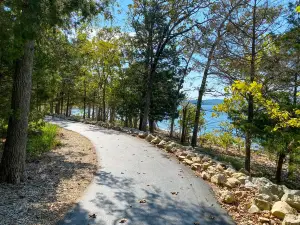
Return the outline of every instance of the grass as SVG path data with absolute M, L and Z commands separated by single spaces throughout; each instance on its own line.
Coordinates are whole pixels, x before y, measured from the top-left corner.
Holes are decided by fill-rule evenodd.
M 57 138 L 58 128 L 56 125 L 45 123 L 45 125 L 41 127 L 41 132 L 37 134 L 31 135 L 29 135 L 28 139 L 27 148 L 27 152 L 30 157 L 35 157 L 40 155 L 45 152 L 49 151 L 59 145 L 60 145 L 60 143 Z

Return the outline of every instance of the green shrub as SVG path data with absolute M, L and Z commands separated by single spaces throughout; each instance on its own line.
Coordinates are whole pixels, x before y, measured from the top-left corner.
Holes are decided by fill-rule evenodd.
M 37 156 L 52 149 L 57 146 L 59 142 L 56 137 L 57 136 L 58 128 L 56 125 L 45 123 L 40 129 L 41 132 L 29 135 L 27 146 L 27 151 L 30 157 L 31 156 Z

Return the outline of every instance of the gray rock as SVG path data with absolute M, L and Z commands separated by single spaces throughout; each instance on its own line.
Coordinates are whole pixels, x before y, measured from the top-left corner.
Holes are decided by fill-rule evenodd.
M 282 201 L 279 201 L 275 203 L 274 204 L 271 211 L 272 215 L 280 219 L 284 219 L 285 215 L 290 214 L 295 214 L 298 212 L 288 204 L 286 202 Z
M 292 191 L 289 195 L 288 193 L 283 195 L 281 199 L 281 201 L 287 202 L 288 204 L 299 211 L 300 211 L 300 196 L 297 191 L 293 192 L 293 193 L 297 193 L 292 195 Z
M 283 221 L 282 225 L 300 225 L 300 219 L 299 215 L 290 214 L 286 214 Z

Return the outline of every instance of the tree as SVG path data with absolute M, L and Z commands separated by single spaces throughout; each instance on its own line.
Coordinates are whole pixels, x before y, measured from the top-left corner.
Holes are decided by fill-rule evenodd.
M 239 9 L 239 7 L 244 6 L 244 1 L 240 0 L 232 2 L 222 1 L 218 2 L 211 5 L 210 10 L 210 14 L 212 17 L 210 21 L 206 27 L 202 28 L 203 30 L 205 29 L 203 36 L 200 41 L 205 40 L 205 43 L 201 44 L 203 45 L 202 49 L 208 50 L 208 53 L 204 55 L 207 59 L 206 63 L 203 66 L 204 68 L 201 85 L 199 89 L 198 97 L 197 102 L 197 109 L 195 117 L 193 132 L 191 144 L 194 148 L 197 144 L 198 130 L 199 126 L 198 126 L 200 118 L 200 114 L 202 103 L 202 98 L 205 93 L 207 80 L 210 69 L 215 52 L 218 47 L 220 42 L 227 31 L 226 29 L 228 26 L 229 20 L 233 13 Z
M 183 1 L 171 1 L 163 0 L 165 1 L 152 0 L 150 1 L 136 0 L 131 8 L 131 23 L 136 33 L 135 39 L 139 49 L 139 60 L 143 62 L 145 67 L 144 82 L 147 89 L 143 92 L 144 98 L 144 106 L 141 113 L 140 128 L 141 130 L 146 131 L 150 108 L 152 95 L 154 75 L 157 73 L 157 68 L 161 60 L 162 54 L 171 42 L 179 38 L 184 34 L 192 30 L 196 26 L 200 24 L 194 17 L 200 10 L 206 7 L 208 3 L 205 1 L 197 1 L 193 0 Z
M 31 91 L 32 82 L 31 82 L 34 52 L 35 41 L 39 39 L 41 34 L 40 31 L 46 28 L 58 26 L 62 26 L 68 23 L 73 12 L 79 12 L 80 19 L 84 19 L 102 10 L 107 4 L 107 2 L 102 2 L 98 5 L 93 1 L 85 1 L 81 2 L 75 1 L 48 1 L 36 2 L 10 1 L 0 2 L 1 12 L 9 13 L 11 26 L 14 38 L 14 43 L 17 43 L 22 51 L 18 52 L 11 60 L 15 62 L 15 70 L 13 78 L 11 113 L 8 126 L 7 137 L 1 162 L 0 169 L 0 180 L 5 182 L 14 183 L 18 183 L 25 179 L 24 169 L 25 163 L 25 157 L 27 138 L 28 119 L 30 103 Z

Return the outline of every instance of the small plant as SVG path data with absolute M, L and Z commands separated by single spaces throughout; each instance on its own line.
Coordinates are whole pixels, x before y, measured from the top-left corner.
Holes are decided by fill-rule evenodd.
M 60 144 L 58 140 L 56 138 L 58 130 L 57 126 L 52 124 L 46 123 L 42 128 L 41 126 L 40 132 L 32 134 L 29 135 L 29 137 L 27 145 L 27 151 L 30 157 L 31 156 L 37 156 L 52 149 Z

